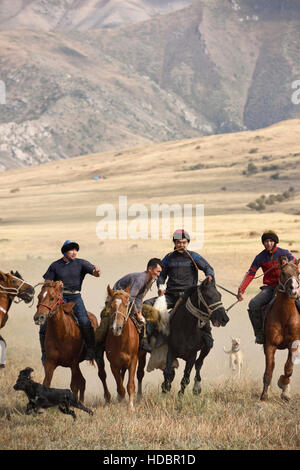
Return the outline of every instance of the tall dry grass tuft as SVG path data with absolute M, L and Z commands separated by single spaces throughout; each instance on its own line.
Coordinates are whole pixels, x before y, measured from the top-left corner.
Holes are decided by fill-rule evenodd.
M 136 409 L 134 413 L 128 411 L 127 401 L 120 404 L 115 397 L 111 405 L 104 407 L 104 401 L 95 396 L 86 400 L 86 404 L 94 410 L 94 416 L 88 416 L 76 409 L 77 421 L 73 424 L 73 419 L 60 413 L 57 409 L 51 409 L 38 416 L 25 416 L 26 399 L 24 394 L 13 390 L 19 364 L 16 359 L 15 364 L 1 370 L 0 381 L 0 424 L 1 428 L 0 449 L 39 449 L 56 450 L 67 449 L 73 450 L 94 449 L 154 449 L 158 450 L 165 449 L 298 449 L 300 444 L 298 410 L 300 403 L 300 396 L 294 395 L 290 403 L 281 402 L 279 391 L 274 390 L 268 403 L 261 403 L 259 399 L 262 383 L 246 377 L 239 380 L 232 378 L 219 382 L 205 383 L 201 396 L 194 396 L 190 387 L 182 398 L 178 398 L 176 385 L 168 395 L 162 395 L 158 386 L 149 386 L 140 402 L 136 402 Z

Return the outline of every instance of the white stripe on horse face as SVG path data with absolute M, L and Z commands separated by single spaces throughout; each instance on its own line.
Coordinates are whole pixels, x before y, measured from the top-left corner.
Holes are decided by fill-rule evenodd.
M 116 301 L 117 311 L 120 305 L 121 305 L 122 301 L 121 299 L 116 299 L 115 303 Z
M 45 298 L 48 293 L 48 291 L 45 291 L 43 295 L 43 298 Z

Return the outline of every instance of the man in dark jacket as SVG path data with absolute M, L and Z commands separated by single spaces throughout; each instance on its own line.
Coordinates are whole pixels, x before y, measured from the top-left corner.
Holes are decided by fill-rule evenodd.
M 161 273 L 157 280 L 158 294 L 165 295 L 168 308 L 173 308 L 178 300 L 182 297 L 185 291 L 191 287 L 198 285 L 198 270 L 202 270 L 207 278 L 214 280 L 214 271 L 210 264 L 201 256 L 197 253 L 193 251 L 187 250 L 190 239 L 189 233 L 182 229 L 178 229 L 173 233 L 174 250 L 166 255 L 162 260 L 163 268 Z M 208 347 L 211 348 L 213 344 L 213 339 L 211 335 L 211 328 L 209 322 L 203 328 L 206 334 L 205 337 Z M 153 334 L 157 336 L 156 346 L 160 345 L 164 340 L 161 336 L 149 328 L 148 333 L 148 337 Z M 152 298 L 148 299 L 143 303 L 153 306 L 157 297 Z M 168 278 L 166 289 L 161 289 L 167 278 Z
M 87 273 L 96 277 L 100 277 L 100 268 L 85 260 L 77 258 L 77 254 L 79 250 L 79 243 L 68 240 L 64 242 L 61 250 L 63 257 L 51 264 L 43 277 L 45 280 L 62 281 L 64 285 L 63 290 L 63 298 L 65 302 L 75 302 L 73 310 L 78 322 L 82 336 L 87 348 L 86 356 L 85 360 L 90 360 L 94 359 L 95 351 L 95 337 L 93 328 L 82 299 L 81 294 L 82 283 Z M 42 362 L 45 357 L 44 345 L 46 330 L 46 323 L 40 327 L 40 340 L 42 352 Z
M 179 229 L 173 233 L 174 250 L 166 255 L 162 260 L 163 268 L 161 273 L 157 280 L 158 291 L 159 295 L 165 294 L 168 308 L 172 308 L 182 293 L 186 291 L 189 288 L 197 285 L 198 281 L 198 270 L 203 271 L 206 277 L 209 277 L 211 281 L 214 277 L 214 270 L 206 260 L 197 253 L 186 249 L 190 241 L 190 236 L 186 231 Z M 144 301 L 147 305 L 153 305 L 156 299 L 156 297 Z M 168 278 L 166 289 L 162 290 L 160 287 L 164 285 L 167 278 Z

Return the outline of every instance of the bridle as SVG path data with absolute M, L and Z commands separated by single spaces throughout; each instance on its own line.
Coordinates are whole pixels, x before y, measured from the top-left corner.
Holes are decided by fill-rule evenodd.
M 279 276 L 277 291 L 279 292 L 286 293 L 287 295 L 286 287 L 287 283 L 292 279 L 292 280 L 295 279 L 298 285 L 298 291 L 300 287 L 299 278 L 300 277 L 293 276 L 289 276 L 283 283 L 280 278 Z
M 26 284 L 30 285 L 29 283 L 22 279 L 15 276 L 11 274 L 8 274 L 22 283 L 16 288 L 14 287 L 7 287 L 1 284 L 0 285 L 0 292 L 4 293 L 9 296 L 13 297 L 17 296 L 19 300 L 18 301 L 14 300 L 15 303 L 19 303 L 23 300 L 20 296 L 20 291 L 23 285 Z
M 61 294 L 57 297 L 57 298 L 55 303 L 51 306 L 44 304 L 40 302 L 37 306 L 37 310 L 41 305 L 49 310 L 49 313 L 46 315 L 50 318 L 57 313 L 58 309 L 59 309 L 60 305 L 64 304 L 64 300 Z
M 198 319 L 198 326 L 201 328 L 208 323 L 211 318 L 212 314 L 217 310 L 224 307 L 222 302 L 220 301 L 208 305 L 201 291 L 201 286 L 203 282 L 197 286 L 198 301 L 198 305 L 197 307 L 192 304 L 190 297 L 189 296 L 186 302 L 186 307 L 188 311 Z M 200 308 L 202 303 L 206 309 L 206 312 Z

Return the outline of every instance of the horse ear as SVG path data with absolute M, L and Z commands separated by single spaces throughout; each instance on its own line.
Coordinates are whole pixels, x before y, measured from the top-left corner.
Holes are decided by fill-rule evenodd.
M 0 280 L 6 281 L 7 279 L 6 273 L 5 275 L 1 270 L 0 272 Z
M 110 297 L 113 297 L 113 291 L 108 283 L 107 290 L 107 291 Z
M 63 289 L 64 285 L 62 281 L 57 281 L 57 286 L 61 289 Z
M 285 264 L 289 263 L 288 262 L 287 258 L 283 256 L 279 256 L 278 261 L 279 267 L 282 268 Z
M 126 292 L 129 293 L 130 293 L 130 289 L 131 285 L 129 283 L 125 289 Z

